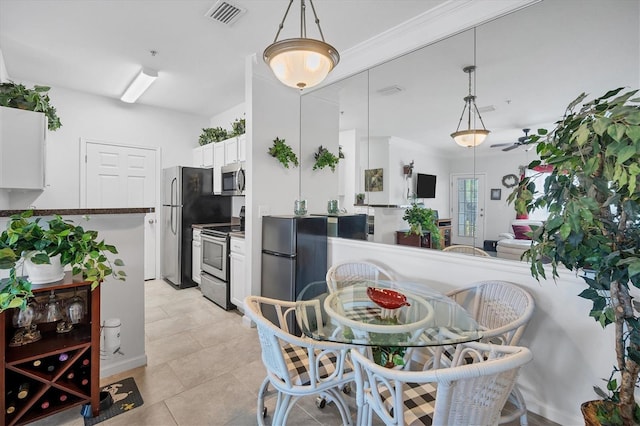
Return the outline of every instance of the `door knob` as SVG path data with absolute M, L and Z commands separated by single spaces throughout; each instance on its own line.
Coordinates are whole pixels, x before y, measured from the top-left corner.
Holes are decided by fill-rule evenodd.
M 148 222 L 150 224 L 152 224 L 156 221 L 153 219 L 149 219 Z

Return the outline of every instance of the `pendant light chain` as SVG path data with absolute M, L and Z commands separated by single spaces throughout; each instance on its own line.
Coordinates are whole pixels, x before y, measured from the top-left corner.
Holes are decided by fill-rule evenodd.
M 273 43 L 276 43 L 280 33 L 284 26 L 284 23 L 287 17 L 290 10 L 292 4 L 294 0 L 290 0 L 290 1 L 283 17 L 282 20 L 279 25 L 278 30 L 275 36 Z
M 314 20 L 318 28 L 321 38 L 321 39 L 323 42 L 325 41 L 323 33 L 320 25 L 320 21 L 317 15 L 314 4 L 313 5 L 313 0 L 309 0 L 314 16 Z
M 300 30 L 301 38 L 306 38 L 306 9 L 305 0 L 300 0 L 301 2 L 300 21 L 301 19 L 300 26 Z

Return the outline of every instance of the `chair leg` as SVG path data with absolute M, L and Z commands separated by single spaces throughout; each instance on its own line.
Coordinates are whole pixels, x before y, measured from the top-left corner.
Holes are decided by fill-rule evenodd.
M 268 377 L 264 379 L 264 380 L 260 388 L 258 393 L 257 404 L 257 413 L 256 411 L 257 419 L 257 424 L 260 426 L 264 426 L 265 408 L 264 401 L 266 394 L 268 390 L 269 382 L 270 384 Z
M 502 415 L 499 420 L 499 424 L 503 424 L 508 423 L 520 417 L 520 426 L 527 426 L 528 422 L 526 404 L 522 395 L 516 383 L 509 396 L 508 401 L 512 403 L 516 407 L 515 411 L 507 415 Z
M 333 389 L 329 389 L 326 391 L 326 395 L 323 395 L 327 400 L 334 403 L 339 412 L 343 422 L 343 425 L 348 426 L 352 426 L 352 421 L 349 408 L 346 402 L 342 396 L 340 388 L 335 388 Z

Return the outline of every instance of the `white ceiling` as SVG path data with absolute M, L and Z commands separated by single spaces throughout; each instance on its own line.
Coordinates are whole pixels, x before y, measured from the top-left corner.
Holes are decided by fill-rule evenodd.
M 142 104 L 173 109 L 210 117 L 244 102 L 244 69 L 246 56 L 263 51 L 273 40 L 289 0 L 228 0 L 248 11 L 231 27 L 204 16 L 217 0 L 0 0 L 0 47 L 9 77 L 16 80 L 72 89 L 118 99 L 142 66 L 157 70 L 160 76 L 138 102 Z M 342 52 L 439 4 L 444 0 L 316 0 L 314 4 L 327 42 Z M 299 36 L 299 1 L 295 0 L 279 39 Z M 319 38 L 311 13 L 307 11 L 307 36 Z M 155 57 L 150 54 L 151 49 L 159 52 Z
M 248 10 L 233 26 L 225 26 L 204 16 L 216 0 L 0 0 L 0 47 L 10 79 L 67 88 L 118 99 L 142 65 L 159 71 L 159 78 L 137 102 L 210 117 L 244 102 L 244 71 L 246 55 L 262 52 L 273 40 L 288 0 L 233 0 L 229 1 Z M 640 0 L 546 0 L 477 28 L 477 107 L 493 106 L 494 111 L 481 113 L 487 128 L 492 131 L 488 141 L 479 148 L 478 154 L 500 151 L 490 144 L 516 141 L 524 127 L 548 127 L 561 116 L 567 104 L 583 91 L 597 96 L 616 86 L 640 87 Z M 458 123 L 467 89 L 467 77 L 461 67 L 473 63 L 473 31 L 468 31 L 373 69 L 369 76 L 371 109 L 365 113 L 370 136 L 394 136 L 447 148 L 453 156 L 461 153 L 448 137 Z M 314 0 L 326 40 L 342 52 L 449 1 L 441 0 Z M 350 100 L 342 94 L 343 126 L 360 127 L 359 118 L 348 115 L 362 110 L 361 99 Z M 280 38 L 295 37 L 299 28 L 299 1 L 295 1 Z M 381 97 L 374 91 L 396 84 L 405 90 L 393 96 Z M 308 14 L 308 36 L 318 37 Z M 150 54 L 151 49 L 159 52 L 155 57 Z

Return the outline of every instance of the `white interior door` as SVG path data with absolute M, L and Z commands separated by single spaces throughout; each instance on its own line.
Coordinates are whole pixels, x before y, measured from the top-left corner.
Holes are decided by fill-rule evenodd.
M 453 174 L 451 180 L 452 232 L 452 244 L 464 244 L 479 247 L 483 246 L 484 239 L 485 205 L 484 207 L 485 193 L 485 176 L 482 174 Z
M 157 151 L 153 148 L 136 147 L 98 142 L 85 141 L 85 179 L 84 192 L 87 208 L 157 207 Z M 156 275 L 156 213 L 148 213 L 145 217 L 145 256 L 144 279 L 154 279 Z

